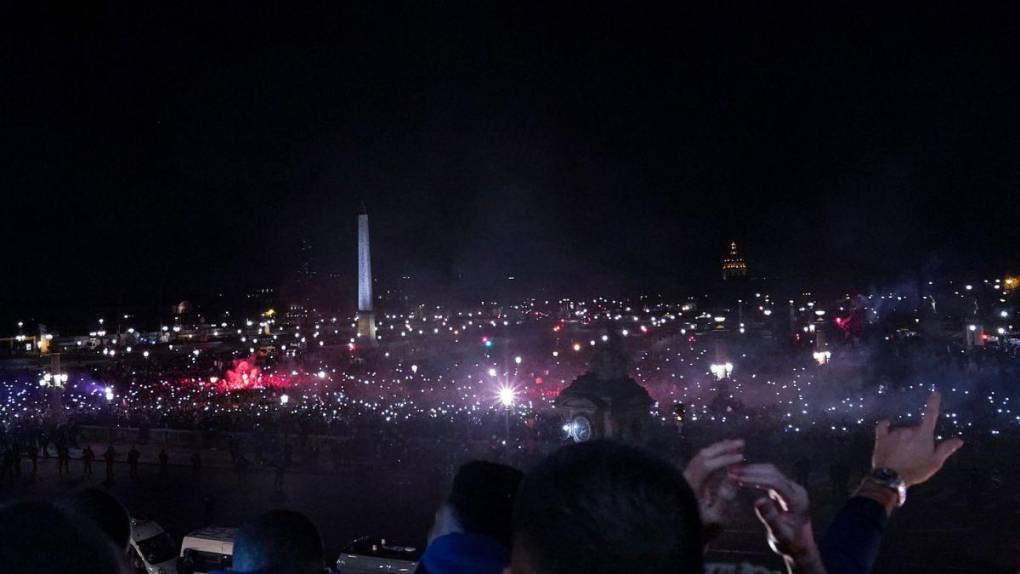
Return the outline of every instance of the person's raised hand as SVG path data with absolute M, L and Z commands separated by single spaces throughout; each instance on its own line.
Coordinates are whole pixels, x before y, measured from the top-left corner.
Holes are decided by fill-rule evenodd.
M 791 570 L 796 566 L 798 571 L 817 571 L 821 566 L 820 555 L 815 541 L 809 513 L 809 499 L 805 489 L 782 474 L 773 464 L 751 464 L 730 470 L 730 474 L 743 487 L 765 491 L 769 495 L 755 500 L 755 512 L 759 519 L 766 527 L 769 545 L 776 553 L 785 557 Z
M 743 461 L 744 441 L 740 439 L 720 441 L 702 449 L 688 464 L 684 471 L 684 476 L 697 497 L 706 540 L 711 539 L 724 527 L 730 502 L 735 499 L 737 491 L 733 482 L 724 470 Z
M 892 429 L 888 420 L 883 420 L 878 423 L 872 460 L 872 468 L 887 468 L 896 472 L 908 487 L 925 482 L 938 472 L 949 457 L 963 446 L 963 440 L 955 438 L 936 444 L 934 433 L 941 406 L 941 395 L 936 391 L 931 393 L 927 401 L 924 414 L 919 425 Z
M 696 494 L 700 495 L 706 482 L 713 473 L 719 470 L 743 461 L 744 440 L 740 439 L 732 439 L 714 443 L 700 450 L 689 462 L 683 472 L 685 478 Z

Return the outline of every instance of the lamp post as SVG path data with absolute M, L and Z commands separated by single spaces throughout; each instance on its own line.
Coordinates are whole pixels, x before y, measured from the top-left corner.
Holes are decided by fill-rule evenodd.
M 104 388 L 104 396 L 106 400 L 108 421 L 109 422 L 108 431 L 108 441 L 111 445 L 114 441 L 115 406 L 114 402 L 115 396 L 113 387 L 109 385 Z
M 516 397 L 516 391 L 513 387 L 507 386 L 501 386 L 498 392 L 500 403 L 504 406 L 505 422 L 505 442 L 509 443 L 509 418 L 511 407 L 512 407 Z

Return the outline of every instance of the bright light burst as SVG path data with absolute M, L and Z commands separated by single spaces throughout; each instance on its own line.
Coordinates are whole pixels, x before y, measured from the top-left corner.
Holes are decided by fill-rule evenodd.
M 711 373 L 719 380 L 721 380 L 729 377 L 733 370 L 733 365 L 729 362 L 718 364 L 711 364 L 710 369 Z
M 517 389 L 508 385 L 501 385 L 498 391 L 498 398 L 500 403 L 507 408 L 511 407 L 515 402 L 517 395 Z
M 822 365 L 827 364 L 831 358 L 831 352 L 826 350 L 827 351 L 817 351 L 813 352 L 813 357 L 817 363 L 817 364 Z

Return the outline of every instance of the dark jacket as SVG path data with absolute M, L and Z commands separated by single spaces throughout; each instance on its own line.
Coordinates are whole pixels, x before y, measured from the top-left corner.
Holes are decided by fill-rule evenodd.
M 507 548 L 489 536 L 471 533 L 451 533 L 439 537 L 432 541 L 421 558 L 416 573 L 423 574 L 499 574 L 510 562 L 510 553 Z
M 884 507 L 877 501 L 860 496 L 850 498 L 836 516 L 832 524 L 826 532 L 820 547 L 822 558 L 827 574 L 865 574 L 871 571 L 879 550 L 882 536 L 888 521 L 888 516 Z

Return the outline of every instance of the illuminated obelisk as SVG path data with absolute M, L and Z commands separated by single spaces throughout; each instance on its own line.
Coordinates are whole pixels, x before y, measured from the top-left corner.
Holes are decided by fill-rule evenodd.
M 377 344 L 372 295 L 372 280 L 368 215 L 363 203 L 362 208 L 358 216 L 358 274 L 359 278 L 358 291 L 357 336 L 358 344 L 372 346 Z

